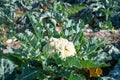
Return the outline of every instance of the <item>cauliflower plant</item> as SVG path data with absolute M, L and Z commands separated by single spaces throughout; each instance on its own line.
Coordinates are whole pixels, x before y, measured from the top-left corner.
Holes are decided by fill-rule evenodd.
M 52 38 L 54 37 L 50 38 L 49 42 L 43 47 L 43 52 L 47 53 L 51 55 L 53 55 L 55 53 L 59 53 L 60 51 L 61 55 L 60 53 L 61 58 L 65 58 L 70 56 L 74 56 L 76 53 L 75 47 L 74 47 L 73 43 L 68 41 L 67 39 L 60 38 L 56 39 L 58 38 Z

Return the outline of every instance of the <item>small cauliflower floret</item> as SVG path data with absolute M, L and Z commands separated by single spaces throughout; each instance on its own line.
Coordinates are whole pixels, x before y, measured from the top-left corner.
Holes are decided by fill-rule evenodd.
M 66 57 L 70 56 L 74 56 L 76 52 L 73 44 L 74 43 L 68 42 L 64 48 L 64 54 L 63 52 L 64 56 L 61 56 L 65 58 Z
M 43 48 L 43 52 L 47 53 L 51 55 L 55 53 L 59 53 L 60 51 L 61 55 L 60 54 L 61 58 L 65 58 L 70 56 L 74 56 L 76 53 L 75 47 L 74 47 L 73 43 L 68 41 L 67 39 L 60 38 L 56 39 L 58 38 L 50 38 L 49 43 L 46 44 Z
M 50 46 L 55 46 L 57 44 L 58 40 L 59 39 L 53 38 L 51 38 L 49 42 Z

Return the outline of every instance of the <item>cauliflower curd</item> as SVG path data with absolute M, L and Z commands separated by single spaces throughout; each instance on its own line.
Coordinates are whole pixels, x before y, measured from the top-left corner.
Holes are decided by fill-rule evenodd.
M 55 53 L 60 53 L 58 52 L 62 53 L 60 55 L 61 58 L 65 58 L 70 56 L 74 56 L 76 53 L 75 47 L 74 47 L 73 43 L 68 41 L 67 39 L 59 38 L 52 38 L 54 37 L 50 38 L 49 42 L 43 47 L 43 52 L 47 53 L 51 55 L 53 55 Z

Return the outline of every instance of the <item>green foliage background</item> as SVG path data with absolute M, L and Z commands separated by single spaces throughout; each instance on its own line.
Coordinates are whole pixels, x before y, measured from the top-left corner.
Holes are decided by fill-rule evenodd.
M 1 42 L 0 43 L 0 79 L 3 80 L 11 80 L 9 79 L 16 80 L 52 80 L 56 79 L 75 80 L 90 80 L 89 74 L 85 72 L 84 68 L 93 68 L 113 66 L 109 63 L 106 63 L 107 61 L 112 60 L 113 56 L 112 57 L 112 52 L 106 51 L 105 52 L 106 46 L 111 46 L 106 44 L 107 40 L 108 39 L 102 40 L 95 38 L 91 38 L 88 42 L 86 39 L 84 35 L 84 31 L 88 28 L 87 24 L 88 25 L 93 28 L 94 31 L 98 31 L 101 29 L 115 29 L 119 28 L 119 22 L 115 22 L 113 21 L 118 20 L 119 12 L 119 4 L 115 3 L 120 1 L 115 0 L 110 0 L 108 4 L 107 2 L 101 0 L 95 1 L 94 0 L 91 2 L 88 0 L 85 2 L 84 0 L 78 4 L 73 6 L 70 4 L 64 2 L 60 2 L 49 0 L 34 0 L 36 1 L 30 0 L 0 0 L 0 24 L 5 24 L 9 30 L 7 36 L 7 38 L 15 36 L 13 37 L 17 38 L 20 41 L 21 47 L 20 49 L 15 49 L 11 48 L 12 52 L 8 51 L 9 52 L 5 54 L 1 51 L 7 47 L 3 45 L 4 39 L 0 38 Z M 61 37 L 67 39 L 72 42 L 74 43 L 77 54 L 73 57 L 69 57 L 65 59 L 61 59 L 59 55 L 60 54 L 55 54 L 54 57 L 49 57 L 48 53 L 43 53 L 42 50 L 43 46 L 47 43 L 50 37 L 60 38 Z M 59 25 L 63 25 L 62 30 L 59 34 L 56 30 L 56 26 Z M 80 18 L 74 20 L 73 18 L 76 13 L 80 13 L 77 16 Z M 16 13 L 17 9 L 21 9 L 19 10 L 24 13 Z M 47 35 L 48 39 L 45 38 L 45 35 Z M 17 15 L 21 16 L 17 18 L 16 17 Z M 105 77 L 99 77 L 101 79 Z M 44 10 L 44 7 L 48 7 L 46 8 Z M 118 54 L 120 53 L 118 50 Z M 115 65 L 119 65 L 119 63 Z M 43 11 L 40 10 L 43 9 Z M 119 60 L 119 58 L 116 59 Z

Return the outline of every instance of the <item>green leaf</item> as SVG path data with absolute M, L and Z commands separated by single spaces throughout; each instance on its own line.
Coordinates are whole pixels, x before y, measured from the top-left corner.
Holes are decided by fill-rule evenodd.
M 93 68 L 100 67 L 100 65 L 96 63 L 94 62 L 96 61 L 87 60 L 83 60 L 81 61 L 80 61 L 82 69 L 83 68 Z
M 16 54 L 2 54 L 1 52 L 0 57 L 1 58 L 7 58 L 14 62 L 15 64 L 20 65 L 25 61 L 22 57 L 21 59 L 21 56 Z
M 38 75 L 38 71 L 32 68 L 28 67 L 23 67 L 22 69 L 22 73 L 20 74 L 15 75 L 18 76 L 14 79 L 17 80 L 32 80 L 36 79 Z
M 78 75 L 73 72 L 71 72 L 71 74 L 68 80 L 84 80 L 84 78 L 82 76 Z
M 79 61 L 76 57 L 70 57 L 66 58 L 66 59 L 64 63 L 64 66 L 71 67 L 75 67 L 80 69 L 81 67 L 81 65 Z
M 14 63 L 10 60 L 6 58 L 0 58 L 0 80 L 7 80 L 7 77 L 12 76 L 13 71 L 14 71 L 15 67 Z M 12 77 L 10 78 L 13 79 Z

